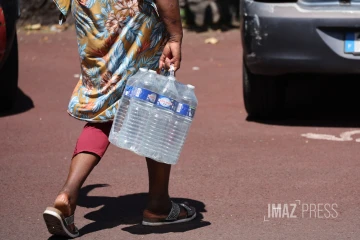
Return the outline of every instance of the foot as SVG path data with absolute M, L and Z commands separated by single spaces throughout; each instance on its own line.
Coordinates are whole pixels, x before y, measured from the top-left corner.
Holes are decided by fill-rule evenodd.
M 47 207 L 43 214 L 44 221 L 50 234 L 58 236 L 64 236 L 70 238 L 75 238 L 79 236 L 79 230 L 75 227 L 74 222 L 74 216 L 73 214 L 75 210 L 75 206 L 72 205 L 70 197 L 67 193 L 61 192 L 55 200 L 54 207 Z
M 71 207 L 70 200 L 70 196 L 69 198 L 68 194 L 63 192 L 58 195 L 54 203 L 54 208 L 58 209 L 64 216 L 64 217 L 68 217 L 74 214 L 74 211 L 75 209 Z M 73 231 L 75 230 L 75 226 L 74 223 L 69 225 L 69 228 Z
M 172 209 L 172 204 L 170 200 L 167 202 L 162 203 L 164 204 L 155 204 L 158 206 L 151 206 L 149 203 L 148 208 L 144 210 L 143 215 L 144 220 L 148 222 L 161 222 L 166 221 Z M 180 208 L 180 212 L 177 218 L 177 220 L 184 220 L 190 217 L 189 212 L 185 207 L 178 204 Z M 185 202 L 184 204 L 195 214 L 197 210 L 193 207 L 189 206 L 189 204 Z

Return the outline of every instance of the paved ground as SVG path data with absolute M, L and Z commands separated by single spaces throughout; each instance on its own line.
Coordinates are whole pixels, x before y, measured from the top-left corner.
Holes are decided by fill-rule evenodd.
M 243 106 L 241 80 L 241 51 L 239 31 L 232 31 L 223 33 L 203 34 L 186 33 L 183 64 L 178 76 L 181 81 L 194 84 L 199 101 L 197 115 L 179 163 L 173 170 L 171 178 L 171 195 L 175 198 L 185 198 L 197 208 L 201 216 L 192 223 L 167 228 L 147 228 L 139 225 L 147 191 L 146 167 L 143 158 L 111 146 L 100 164 L 85 183 L 76 214 L 76 222 L 84 239 L 284 239 L 359 239 L 360 233 L 359 180 L 359 143 L 355 140 L 359 132 L 350 132 L 351 137 L 339 134 L 359 129 L 358 98 L 358 84 L 344 76 L 334 78 L 310 79 L 307 75 L 293 80 L 289 86 L 289 109 L 291 117 L 282 121 L 262 122 L 248 119 Z M 42 213 L 47 206 L 51 205 L 66 176 L 72 152 L 83 123 L 73 119 L 65 113 L 71 92 L 77 80 L 73 75 L 79 73 L 75 36 L 71 30 L 57 35 L 36 34 L 32 35 L 20 34 L 20 83 L 21 95 L 15 113 L 0 117 L 0 178 L 1 184 L 0 239 L 46 239 L 50 238 L 42 218 Z M 268 218 L 268 204 L 281 203 L 282 218 Z M 204 45 L 204 39 L 211 35 L 217 36 L 221 41 L 216 45 Z M 314 136 L 333 140 L 316 140 L 300 136 L 307 133 L 324 134 L 335 136 Z M 289 206 L 289 219 L 283 209 Z M 312 208 L 311 216 L 306 207 Z M 197 72 L 192 67 L 200 67 Z

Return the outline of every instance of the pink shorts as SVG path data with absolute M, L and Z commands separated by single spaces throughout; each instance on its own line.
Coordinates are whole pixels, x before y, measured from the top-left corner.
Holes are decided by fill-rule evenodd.
M 102 158 L 106 151 L 109 145 L 108 137 L 112 126 L 112 122 L 107 122 L 103 123 L 88 123 L 84 126 L 83 130 L 78 139 L 76 145 L 73 157 L 80 153 L 91 153 L 96 155 Z

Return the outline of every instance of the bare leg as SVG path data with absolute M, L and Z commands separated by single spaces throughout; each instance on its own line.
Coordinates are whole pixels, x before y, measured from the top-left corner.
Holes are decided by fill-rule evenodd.
M 80 153 L 74 157 L 72 161 L 67 179 L 63 187 L 55 201 L 54 207 L 60 210 L 65 216 L 69 216 L 73 214 L 75 210 L 78 197 L 80 189 L 88 176 L 95 166 L 96 166 L 100 159 L 100 157 L 94 154 L 84 153 Z
M 147 209 L 152 212 L 160 214 L 168 214 L 171 208 L 171 203 L 168 191 L 169 180 L 171 168 L 171 165 L 166 164 L 157 162 L 149 158 L 146 158 L 148 170 L 149 184 L 149 198 L 147 206 Z
M 157 162 L 149 158 L 146 158 L 148 170 L 149 182 L 149 197 L 146 209 L 144 212 L 144 218 L 166 218 L 170 211 L 172 206 L 168 190 L 170 173 L 171 169 L 171 165 L 166 164 Z M 187 214 L 186 210 L 182 208 L 180 213 L 179 218 L 186 218 Z
M 93 169 L 98 163 L 105 152 L 109 144 L 108 137 L 111 127 L 111 123 L 87 123 L 84 128 L 76 144 L 75 152 L 78 153 L 72 160 L 68 176 L 64 185 L 54 203 L 54 207 L 61 211 L 65 217 L 74 214 L 80 189 L 88 176 Z

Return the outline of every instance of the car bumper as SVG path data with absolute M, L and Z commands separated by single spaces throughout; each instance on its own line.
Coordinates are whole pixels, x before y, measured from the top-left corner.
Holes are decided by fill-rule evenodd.
M 321 7 L 311 8 L 295 3 L 281 4 L 261 3 L 249 0 L 244 0 L 242 8 L 242 40 L 244 52 L 244 59 L 251 72 L 256 74 L 277 75 L 291 73 L 323 73 L 356 74 L 360 73 L 360 56 L 344 53 L 344 41 L 346 32 L 360 32 L 360 8 L 354 9 L 349 6 L 329 8 Z

